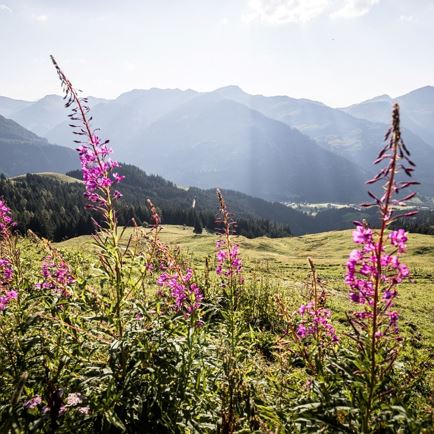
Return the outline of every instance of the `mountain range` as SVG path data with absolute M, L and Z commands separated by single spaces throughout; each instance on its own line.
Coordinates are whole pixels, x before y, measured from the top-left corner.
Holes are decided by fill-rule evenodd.
M 431 167 L 434 162 L 434 124 L 429 120 L 434 119 L 434 88 L 429 86 L 414 91 L 393 100 L 386 95 L 344 108 L 333 108 L 316 101 L 279 96 L 250 95 L 234 85 L 203 93 L 191 90 L 167 89 L 131 90 L 112 100 L 89 98 L 95 125 L 101 128 L 104 137 L 110 138 L 116 159 L 134 164 L 150 173 L 159 174 L 181 185 L 209 188 L 217 186 L 239 191 L 269 200 L 288 201 L 312 201 L 357 202 L 366 198 L 364 182 L 375 170 L 371 162 L 381 148 L 384 135 L 387 130 L 393 101 L 398 101 L 402 109 L 403 136 L 417 165 L 417 179 L 423 183 L 419 191 L 428 196 L 434 196 L 434 172 Z M 0 96 L 0 113 L 12 119 L 51 142 L 72 147 L 74 138 L 68 124 L 62 98 L 55 95 L 49 95 L 36 102 L 20 101 Z

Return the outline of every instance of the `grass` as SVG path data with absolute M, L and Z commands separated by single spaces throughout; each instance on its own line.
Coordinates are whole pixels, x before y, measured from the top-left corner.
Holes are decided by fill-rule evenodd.
M 339 320 L 344 318 L 344 313 L 349 307 L 346 288 L 343 282 L 346 261 L 349 253 L 354 248 L 350 229 L 302 236 L 273 239 L 262 237 L 251 239 L 237 236 L 237 242 L 240 246 L 247 269 L 266 275 L 275 285 L 289 293 L 299 293 L 303 291 L 303 284 L 308 272 L 307 256 L 312 257 L 330 295 L 330 303 Z M 417 234 L 410 234 L 407 251 L 403 260 L 411 269 L 413 282 L 400 285 L 400 296 L 396 303 L 401 315 L 401 325 L 403 329 L 421 335 L 426 344 L 434 346 L 434 329 L 431 324 L 434 314 L 434 236 Z M 165 225 L 161 233 L 161 240 L 169 244 L 178 245 L 189 254 L 196 265 L 203 265 L 205 257 L 214 253 L 216 235 L 206 233 L 199 235 L 193 234 L 192 229 L 179 226 Z M 92 238 L 88 236 L 81 236 L 56 244 L 61 248 L 85 251 L 92 251 Z M 131 229 L 126 229 L 125 238 L 131 233 Z

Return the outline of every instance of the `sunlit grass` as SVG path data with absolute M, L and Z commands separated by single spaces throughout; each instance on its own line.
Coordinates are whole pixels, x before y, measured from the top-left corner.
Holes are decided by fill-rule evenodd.
M 323 280 L 330 294 L 329 302 L 339 318 L 344 318 L 344 312 L 350 308 L 347 296 L 347 289 L 343 282 L 345 264 L 349 253 L 354 247 L 351 237 L 351 229 L 303 236 L 272 239 L 265 237 L 250 239 L 241 236 L 237 238 L 247 269 L 266 276 L 278 287 L 291 293 L 302 293 L 304 280 L 308 271 L 307 256 L 312 257 L 316 264 L 320 276 Z M 432 326 L 432 320 L 434 313 L 434 236 L 417 234 L 411 234 L 405 259 L 412 272 L 413 278 L 411 283 L 403 283 L 400 287 L 400 297 L 395 302 L 401 313 L 401 323 L 404 329 L 410 327 L 421 333 L 428 343 L 434 344 L 434 330 Z M 160 235 L 162 240 L 172 245 L 178 245 L 191 256 L 197 267 L 203 265 L 206 257 L 214 252 L 217 235 L 206 233 L 196 236 L 190 227 L 165 225 Z M 57 244 L 58 247 L 83 251 L 92 251 L 92 238 L 88 236 L 81 236 Z M 126 229 L 124 240 L 132 233 L 132 229 Z

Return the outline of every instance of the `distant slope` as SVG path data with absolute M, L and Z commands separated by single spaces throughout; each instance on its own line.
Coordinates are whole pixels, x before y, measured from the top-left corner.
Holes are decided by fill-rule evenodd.
M 71 182 L 70 178 L 51 174 L 45 175 L 28 175 L 11 178 L 0 177 L 0 195 L 11 206 L 20 230 L 25 232 L 28 228 L 49 239 L 59 240 L 83 234 L 93 233 L 92 213 L 85 208 L 84 187 L 83 182 Z M 118 218 L 121 225 L 129 225 L 133 217 L 138 224 L 151 221 L 145 199 L 151 198 L 160 211 L 164 223 L 170 223 L 192 225 L 197 221 L 209 230 L 215 231 L 215 217 L 218 206 L 215 192 L 186 191 L 178 188 L 171 183 L 159 177 L 146 175 L 135 167 L 124 167 L 121 173 L 131 174 L 129 183 L 123 182 L 119 187 L 125 196 L 118 202 Z M 238 232 L 249 237 L 261 235 L 278 236 L 291 234 L 289 225 L 291 218 L 297 223 L 296 219 L 303 223 L 303 214 L 278 204 L 271 204 L 261 200 L 242 196 L 243 201 L 231 210 L 238 222 Z M 275 223 L 266 217 L 273 217 L 273 209 L 278 209 L 286 218 L 284 224 Z M 238 201 L 237 193 L 225 192 L 230 204 Z M 194 210 L 192 205 L 195 198 L 197 206 Z M 93 214 L 93 218 L 99 219 L 99 214 Z M 81 173 L 71 173 L 80 177 Z
M 21 176 L 8 179 L 0 176 L 0 194 L 13 209 L 20 229 L 24 231 L 29 228 L 50 239 L 59 240 L 79 235 L 92 233 L 94 229 L 89 210 L 85 210 L 84 188 L 79 171 L 69 173 L 72 177 L 53 173 Z M 146 199 L 150 198 L 160 211 L 164 224 L 178 224 L 193 225 L 198 219 L 204 227 L 213 232 L 216 227 L 215 221 L 217 206 L 215 190 L 201 190 L 196 188 L 182 189 L 158 176 L 146 175 L 141 169 L 127 165 L 119 170 L 127 177 L 119 186 L 124 196 L 119 203 L 118 216 L 121 225 L 129 225 L 133 217 L 138 224 L 149 220 L 149 213 L 146 206 Z M 297 235 L 353 227 L 353 221 L 366 219 L 374 227 L 378 224 L 377 211 L 373 209 L 360 211 L 353 208 L 327 209 L 314 216 L 308 215 L 276 203 L 272 203 L 240 193 L 224 189 L 223 193 L 232 216 L 238 223 L 237 232 L 250 237 L 265 235 L 276 237 L 286 236 L 290 233 Z M 408 220 L 404 226 L 410 230 L 423 233 L 432 233 L 431 227 L 434 223 L 434 212 L 427 210 Z M 398 222 L 399 228 L 403 224 Z
M 353 202 L 359 200 L 363 193 L 363 180 L 367 177 L 356 165 L 322 148 L 306 136 L 282 123 L 267 117 L 239 103 L 227 99 L 216 100 L 205 95 L 192 100 L 140 131 L 125 145 L 115 147 L 117 154 L 127 161 L 132 161 L 151 172 L 160 174 L 184 185 L 196 185 L 203 188 L 214 186 L 241 191 L 247 194 L 271 200 L 346 201 Z
M 210 213 L 214 216 L 218 208 L 215 189 L 204 190 L 197 188 L 181 189 L 171 182 L 159 176 L 149 175 L 135 166 L 123 164 L 118 172 L 126 177 L 118 186 L 123 195 L 123 202 L 136 206 L 143 206 L 148 197 L 161 209 L 173 209 L 192 210 L 193 201 L 195 201 L 195 208 L 197 212 Z M 276 202 L 270 202 L 235 191 L 222 189 L 228 207 L 235 219 L 263 219 L 277 224 L 289 226 L 292 233 L 297 234 L 311 232 L 314 228 L 314 220 L 305 214 Z M 68 172 L 68 175 L 80 179 L 82 175 L 80 171 Z
M 61 182 L 70 183 L 76 183 L 80 184 L 84 182 L 79 179 L 69 176 L 65 174 L 53 172 L 37 172 L 31 174 L 34 175 L 50 179 Z M 27 174 L 25 175 L 20 175 L 9 178 L 12 180 L 21 181 L 26 180 Z
M 10 118 L 31 131 L 40 136 L 44 136 L 51 142 L 58 143 L 67 146 L 68 144 L 63 139 L 59 140 L 52 140 L 52 138 L 48 136 L 49 131 L 56 127 L 58 125 L 64 123 L 66 117 L 63 98 L 58 95 L 48 95 L 30 104 L 26 104 L 19 110 L 14 110 L 9 113 Z M 93 107 L 98 104 L 105 102 L 105 99 L 89 97 L 89 105 Z M 2 107 L 0 104 L 0 114 L 2 114 Z
M 330 151 L 345 158 L 371 174 L 375 172 L 372 162 L 382 146 L 384 136 L 389 126 L 391 118 L 392 102 L 388 96 L 384 96 L 376 98 L 367 104 L 376 106 L 368 120 L 354 117 L 352 111 L 335 109 L 318 102 L 304 99 L 296 99 L 285 96 L 267 97 L 260 95 L 249 95 L 234 85 L 211 92 L 208 97 L 221 98 L 227 98 L 237 101 L 262 113 L 268 117 L 283 122 L 315 140 L 319 144 Z M 434 138 L 434 88 L 427 87 L 404 96 L 397 99 L 401 105 L 403 112 L 401 125 L 404 139 L 409 146 L 413 159 L 417 165 L 417 171 L 415 175 L 422 184 L 418 191 L 424 194 L 434 195 L 434 173 L 432 166 L 434 159 L 434 148 L 430 146 L 415 133 L 420 132 L 420 128 L 412 129 L 416 121 L 432 128 Z M 405 114 L 408 106 L 413 106 L 412 118 Z
M 393 101 L 399 102 L 401 109 L 401 113 L 403 125 L 414 133 L 422 138 L 429 146 L 434 146 L 434 86 L 425 86 L 393 99 L 386 95 L 381 96 L 346 107 L 341 109 L 355 117 L 372 121 L 383 122 L 388 122 L 390 114 L 390 107 Z
M 196 96 L 197 92 L 191 90 L 183 91 L 176 89 L 159 89 L 154 88 L 147 90 L 133 90 L 122 94 L 114 100 L 99 103 L 95 98 L 89 98 L 89 105 L 92 110 L 93 124 L 101 129 L 106 137 L 110 138 L 111 142 L 120 146 L 124 147 L 131 137 L 136 135 L 137 131 L 151 124 L 168 112 L 175 109 Z M 45 136 L 52 142 L 61 143 L 67 146 L 74 146 L 74 137 L 66 119 L 67 110 L 63 106 L 59 112 L 62 117 L 60 123 L 46 132 Z M 120 158 L 123 158 L 121 153 Z
M 18 100 L 2 96 L 0 96 L 0 115 L 2 115 L 8 118 L 11 118 L 11 115 L 33 104 L 33 102 L 21 100 Z
M 311 256 L 320 268 L 334 266 L 338 267 L 337 274 L 341 274 L 342 268 L 348 258 L 348 254 L 354 247 L 350 230 L 330 231 L 319 234 L 310 234 L 298 237 L 284 237 L 277 239 L 269 239 L 261 236 L 255 239 L 247 239 L 243 236 L 237 237 L 237 242 L 240 246 L 242 254 L 249 262 L 258 262 L 264 264 L 265 261 L 272 261 L 280 266 L 303 266 L 306 274 L 308 270 L 307 257 Z M 161 233 L 161 240 L 188 249 L 195 257 L 202 258 L 214 250 L 215 237 L 206 233 L 198 237 L 185 231 L 183 227 L 167 225 Z M 412 267 L 421 267 L 429 272 L 429 266 L 434 260 L 434 237 L 429 235 L 412 234 L 408 247 L 408 251 L 406 255 L 406 262 Z M 90 249 L 92 241 L 90 237 L 79 237 L 57 244 L 57 247 L 77 249 Z M 430 278 L 430 272 L 426 278 Z
M 22 127 L 12 120 L 7 119 L 0 115 L 0 172 L 8 176 L 12 176 L 22 174 L 29 172 L 36 172 L 53 171 L 64 172 L 79 167 L 78 159 L 75 152 L 67 148 L 49 144 L 46 140 L 39 137 Z

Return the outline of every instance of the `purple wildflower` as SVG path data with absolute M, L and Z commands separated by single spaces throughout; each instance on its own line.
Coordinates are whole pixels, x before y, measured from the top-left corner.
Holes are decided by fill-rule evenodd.
M 353 241 L 358 244 L 367 244 L 371 242 L 372 240 L 372 230 L 362 225 L 358 225 L 355 231 L 353 231 Z
M 237 275 L 240 276 L 242 271 L 242 261 L 239 255 L 239 247 L 237 244 L 233 244 L 228 247 L 224 246 L 224 240 L 217 240 L 216 245 L 216 261 L 217 259 L 216 274 L 225 276 L 229 277 Z
M 301 318 L 296 330 L 297 337 L 302 340 L 310 336 L 312 336 L 318 339 L 320 335 L 328 338 L 333 343 L 339 342 L 339 340 L 334 327 L 330 322 L 331 315 L 331 311 L 323 307 L 315 307 L 314 301 L 311 301 L 305 305 L 301 305 L 298 311 Z M 322 336 L 320 340 L 323 340 Z
M 185 273 L 181 273 L 179 269 L 172 274 L 165 272 L 160 275 L 157 280 L 157 284 L 161 287 L 168 288 L 174 304 L 173 306 L 175 311 L 179 312 L 183 312 L 187 318 L 200 308 L 203 299 L 203 295 L 199 287 L 191 281 L 193 274 L 192 269 L 188 268 Z
M 102 142 L 98 136 L 92 135 L 88 143 L 80 146 L 77 150 L 79 154 L 84 181 L 86 190 L 84 196 L 92 203 L 103 207 L 107 205 L 108 196 L 114 197 L 114 193 L 112 194 L 110 188 L 113 185 L 120 182 L 124 177 L 115 172 L 111 173 L 114 169 L 120 167 L 119 163 L 107 157 L 113 152 L 107 145 L 108 141 Z M 119 198 L 119 193 L 115 195 Z
M 81 394 L 79 393 L 71 393 L 67 395 L 66 402 L 67 406 L 76 406 L 82 403 L 83 402 L 83 398 Z
M 345 278 L 345 282 L 350 288 L 349 296 L 351 301 L 360 305 L 365 306 L 366 311 L 370 312 L 375 303 L 384 303 L 382 310 L 388 315 L 387 311 L 393 304 L 393 300 L 398 294 L 395 285 L 408 278 L 410 274 L 408 267 L 399 260 L 399 254 L 405 250 L 405 243 L 407 239 L 405 231 L 401 229 L 393 232 L 389 237 L 393 246 L 398 246 L 398 255 L 389 255 L 383 249 L 378 257 L 379 244 L 374 241 L 372 237 L 366 237 L 363 242 L 360 242 L 361 238 L 353 236 L 355 242 L 362 245 L 362 250 L 352 251 L 347 262 L 347 270 Z M 374 282 L 379 281 L 381 297 L 377 299 Z M 375 333 L 375 337 L 379 339 L 387 334 L 387 330 Z M 368 319 L 373 317 L 370 315 L 364 316 L 356 315 L 361 319 Z M 366 233 L 366 231 L 358 230 L 357 233 Z
M 12 265 L 9 259 L 4 258 L 0 260 L 0 312 L 5 311 L 9 303 L 13 300 L 18 299 L 18 294 L 16 290 L 11 287 L 13 279 L 14 274 L 13 270 Z
M 78 410 L 81 414 L 86 415 L 88 415 L 90 412 L 90 408 L 87 406 L 83 406 L 85 407 L 79 407 Z
M 0 199 L 0 238 L 4 238 L 8 236 L 10 230 L 15 224 L 11 216 L 11 211 L 4 201 L 4 200 Z
M 33 409 L 40 405 L 42 401 L 41 397 L 38 395 L 36 395 L 24 403 L 24 407 L 27 409 Z
M 69 297 L 72 291 L 71 287 L 75 282 L 75 280 L 71 273 L 69 266 L 65 261 L 49 256 L 43 261 L 41 272 L 43 277 L 43 281 L 38 283 L 35 285 L 37 289 L 45 289 L 49 290 L 53 293 L 65 297 Z
M 307 333 L 306 327 L 302 324 L 300 324 L 297 329 L 297 336 L 298 336 L 303 339 L 304 338 L 306 337 Z
M 406 251 L 406 243 L 408 239 L 407 235 L 408 235 L 406 231 L 403 229 L 399 229 L 395 231 L 394 231 L 389 234 L 389 238 L 390 240 L 392 245 L 398 247 L 398 253 L 402 253 Z

